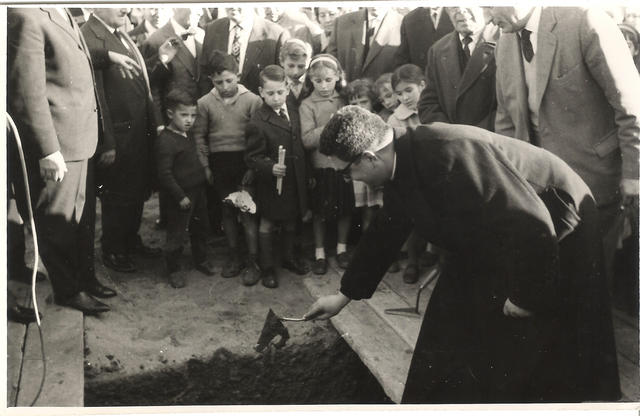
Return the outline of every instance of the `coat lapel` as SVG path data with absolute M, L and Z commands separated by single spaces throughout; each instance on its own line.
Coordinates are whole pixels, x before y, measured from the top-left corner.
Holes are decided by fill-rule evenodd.
M 264 120 L 269 123 L 280 128 L 290 131 L 291 129 L 291 124 L 278 115 L 269 107 L 265 105 L 262 110 Z
M 457 90 L 457 95 L 458 97 L 464 94 L 487 68 L 493 56 L 493 52 L 494 46 L 485 42 L 482 42 L 477 45 L 463 73 L 459 88 Z
M 538 110 L 548 82 L 557 42 L 557 38 L 552 32 L 556 24 L 556 19 L 554 13 L 548 8 L 543 8 L 540 20 L 538 37 L 537 41 L 536 62 L 536 98 L 534 111 Z
M 399 35 L 399 31 L 397 27 L 393 27 L 396 20 L 393 15 L 394 11 L 389 9 L 385 15 L 370 46 L 368 54 L 363 65 L 363 71 L 375 58 L 382 50 L 382 45 L 397 44 L 398 46 L 400 42 Z M 393 40 L 394 35 L 398 38 Z
M 447 78 L 453 87 L 457 88 L 460 83 L 461 77 L 462 76 L 458 51 L 458 41 L 457 32 L 453 32 L 449 40 L 449 45 L 445 48 L 442 57 L 442 64 L 445 69 L 448 76 Z
M 73 25 L 72 27 L 70 21 L 64 21 L 63 18 L 58 11 L 52 8 L 41 8 L 42 11 L 48 14 L 52 22 L 58 26 L 71 37 L 79 46 L 83 46 L 80 40 L 79 34 L 75 32 Z
M 249 38 L 244 61 L 242 73 L 246 74 L 251 71 L 254 64 L 259 58 L 262 52 L 263 46 L 261 40 L 267 38 L 265 25 L 263 20 L 256 16 L 253 22 L 253 26 Z

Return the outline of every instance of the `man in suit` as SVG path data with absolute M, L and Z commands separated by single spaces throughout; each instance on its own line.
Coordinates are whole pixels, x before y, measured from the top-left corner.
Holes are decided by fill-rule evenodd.
M 278 25 L 288 32 L 288 37 L 299 39 L 312 45 L 313 54 L 321 53 L 324 47 L 326 47 L 328 40 L 324 31 L 315 21 L 310 19 L 299 9 L 268 7 L 265 10 L 265 15 L 269 20 Z
M 152 146 L 156 131 L 156 126 L 144 61 L 136 46 L 126 33 L 116 30 L 124 23 L 127 8 L 96 8 L 82 30 L 92 57 L 114 52 L 125 56 L 136 63 L 141 70 L 129 77 L 123 77 L 116 68 L 110 67 L 100 69 L 94 65 L 98 95 L 104 109 L 105 131 L 105 143 L 100 157 L 110 153 L 110 163 L 98 165 L 98 181 L 102 206 L 102 240 L 103 263 L 108 267 L 120 272 L 132 272 L 136 270 L 131 256 L 135 254 L 150 257 L 160 256 L 160 250 L 143 245 L 138 232 L 141 221 L 144 201 L 150 197 L 154 172 L 152 162 Z
M 98 102 L 88 49 L 77 25 L 65 8 L 9 8 L 7 17 L 8 51 L 7 78 L 7 107 L 16 124 L 22 143 L 28 170 L 31 200 L 27 202 L 16 149 L 9 149 L 10 176 L 14 184 L 21 217 L 28 218 L 27 204 L 32 203 L 41 257 L 49 275 L 56 303 L 80 310 L 89 315 L 110 310 L 108 306 L 93 297 L 113 297 L 116 292 L 98 283 L 93 266 L 95 202 L 92 161 L 102 127 Z M 95 56 L 103 64 L 109 63 L 109 55 Z
M 412 229 L 444 250 L 442 271 L 427 307 L 413 356 L 402 401 L 406 403 L 470 403 L 612 401 L 619 398 L 620 391 L 610 307 L 601 268 L 601 254 L 595 202 L 586 184 L 566 163 L 546 150 L 475 127 L 434 123 L 405 131 L 391 129 L 377 116 L 354 106 L 345 106 L 327 124 L 320 140 L 320 152 L 334 157 L 341 174 L 375 187 L 384 186 L 384 206 L 363 236 L 343 277 L 339 293 L 318 299 L 304 317 L 326 319 L 338 313 L 349 301 L 371 297 Z
M 503 34 L 496 50 L 497 111 L 495 125 L 496 132 L 527 141 L 550 151 L 564 160 L 578 173 L 591 189 L 599 208 L 607 274 L 610 278 L 618 233 L 615 220 L 621 212 L 620 207 L 638 200 L 638 166 L 640 150 L 640 101 L 637 96 L 640 86 L 640 80 L 623 37 L 613 21 L 605 12 L 595 9 L 552 7 L 492 7 L 491 12 L 493 21 L 502 28 Z
M 336 57 L 339 61 L 344 71 L 347 82 L 360 78 L 367 78 L 374 80 L 384 73 L 393 71 L 396 66 L 395 55 L 400 43 L 400 28 L 403 17 L 392 8 L 368 7 L 346 14 L 335 19 L 332 32 L 326 52 Z
M 190 28 L 191 8 L 174 8 L 171 20 L 142 43 L 140 50 L 145 60 L 150 76 L 150 82 L 156 120 L 162 120 L 159 130 L 168 122 L 166 113 L 165 98 L 168 93 L 174 89 L 185 91 L 195 98 L 199 98 L 208 91 L 201 91 L 199 87 L 200 71 L 198 60 L 202 53 L 202 44 L 195 39 L 194 32 Z M 155 222 L 161 229 L 166 223 L 166 197 L 163 191 L 159 191 L 159 219 Z
M 141 10 L 143 19 L 134 29 L 128 32 L 128 34 L 138 47 L 141 47 L 144 41 L 152 35 L 158 29 L 159 17 L 158 8 L 142 8 Z
M 484 40 L 482 36 L 484 26 L 483 9 L 476 7 L 451 9 L 456 29 L 435 43 L 430 49 L 427 67 L 427 85 L 421 94 L 418 106 L 420 120 L 423 124 L 439 121 L 449 123 L 473 125 L 493 131 L 496 104 L 495 93 L 495 61 L 494 54 L 495 44 Z
M 409 63 L 415 64 L 424 69 L 427 65 L 427 54 L 433 44 L 441 38 L 455 30 L 446 7 L 436 7 L 428 8 L 418 7 L 406 15 L 403 19 L 401 25 L 401 41 L 396 56 L 396 62 L 397 66 Z
M 203 44 L 203 52 L 201 62 L 201 66 L 207 65 L 213 51 L 218 50 L 225 52 L 235 57 L 239 65 L 240 75 L 240 83 L 254 93 L 258 95 L 259 81 L 259 74 L 262 69 L 271 64 L 278 64 L 279 49 L 288 35 L 281 27 L 258 16 L 254 15 L 253 9 L 248 7 L 225 8 L 227 17 L 218 19 L 206 26 Z M 201 89 L 208 92 L 213 87 L 208 77 L 201 77 Z

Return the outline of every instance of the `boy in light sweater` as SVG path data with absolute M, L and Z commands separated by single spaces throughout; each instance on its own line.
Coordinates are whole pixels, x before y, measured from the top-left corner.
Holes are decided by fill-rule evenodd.
M 212 53 L 209 63 L 202 68 L 212 81 L 213 89 L 198 100 L 198 118 L 194 127 L 194 136 L 209 183 L 213 185 L 219 196 L 223 198 L 249 184 L 251 175 L 244 162 L 244 153 L 246 149 L 245 129 L 254 112 L 262 106 L 262 100 L 238 82 L 238 64 L 232 56 L 217 50 Z M 238 236 L 237 209 L 227 204 L 223 204 L 222 223 L 231 252 L 222 271 L 222 277 L 234 277 L 241 273 L 245 265 L 238 250 Z M 260 270 L 257 264 L 258 245 L 257 240 L 257 221 L 254 215 L 241 213 L 249 256 L 244 279 L 251 281 L 259 279 Z

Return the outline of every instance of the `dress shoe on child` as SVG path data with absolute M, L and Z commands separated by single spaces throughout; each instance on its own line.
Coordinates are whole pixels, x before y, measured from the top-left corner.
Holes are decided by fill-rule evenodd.
M 349 265 L 350 261 L 350 255 L 346 252 L 342 252 L 337 255 L 337 262 L 338 266 L 342 269 L 346 269 Z
M 288 270 L 298 275 L 305 275 L 309 272 L 309 268 L 305 261 L 295 258 L 287 259 L 283 260 L 282 265 L 283 268 Z
M 316 259 L 312 267 L 312 272 L 317 275 L 322 275 L 326 274 L 328 265 L 327 264 L 327 260 L 323 258 L 319 259 Z
M 203 262 L 196 264 L 195 269 L 204 274 L 208 276 L 213 276 L 215 273 L 214 267 L 210 262 L 205 260 Z
M 260 282 L 262 272 L 254 258 L 249 258 L 247 268 L 243 271 L 242 281 L 245 286 L 250 286 L 255 285 L 259 280 Z
M 271 268 L 263 271 L 261 274 L 262 285 L 265 287 L 270 288 L 277 288 L 278 286 L 278 282 L 277 277 L 274 271 L 275 270 Z
M 170 285 L 174 288 L 182 288 L 186 286 L 186 281 L 184 277 L 184 273 L 179 271 L 175 271 L 177 272 L 173 272 L 169 273 L 169 277 L 168 277 Z
M 239 275 L 243 269 L 243 265 L 241 261 L 237 255 L 231 255 L 223 267 L 222 272 L 222 277 L 227 278 L 231 278 Z
M 131 273 L 136 271 L 135 267 L 131 261 L 127 256 L 121 254 L 105 253 L 102 257 L 104 265 L 109 268 L 118 272 Z

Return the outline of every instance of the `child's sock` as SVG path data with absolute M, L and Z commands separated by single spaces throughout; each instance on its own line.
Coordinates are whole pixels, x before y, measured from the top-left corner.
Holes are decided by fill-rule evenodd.
M 325 252 L 324 248 L 316 248 L 315 251 L 315 258 L 318 259 L 325 259 Z
M 342 243 L 338 243 L 337 245 L 337 249 L 336 250 L 338 256 L 340 254 L 346 252 L 347 248 L 347 245 Z

